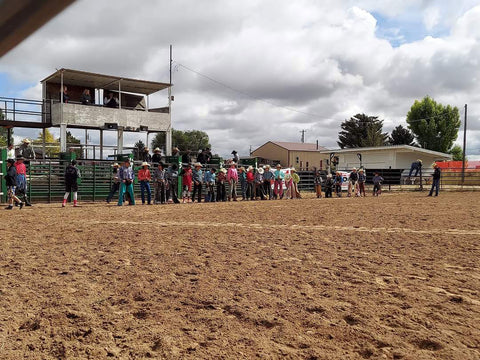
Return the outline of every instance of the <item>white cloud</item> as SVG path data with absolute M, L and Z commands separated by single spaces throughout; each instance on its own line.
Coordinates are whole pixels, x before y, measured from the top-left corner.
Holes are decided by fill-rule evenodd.
M 431 30 L 436 26 L 437 26 L 440 20 L 440 11 L 439 7 L 435 6 L 430 6 L 424 10 L 423 17 L 423 21 L 425 26 L 427 30 Z

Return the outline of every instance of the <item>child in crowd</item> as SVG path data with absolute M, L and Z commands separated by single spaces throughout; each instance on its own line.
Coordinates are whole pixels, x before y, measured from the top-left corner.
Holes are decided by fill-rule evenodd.
M 24 206 L 23 202 L 15 195 L 15 191 L 17 176 L 16 169 L 14 165 L 15 161 L 14 159 L 7 159 L 7 172 L 5 176 L 5 182 L 7 187 L 8 201 L 8 205 L 5 209 L 9 210 L 13 210 L 13 202 L 17 203 L 20 209 Z
M 178 184 L 178 168 L 177 164 L 173 164 L 167 169 L 166 174 L 167 183 L 166 192 L 166 197 L 169 203 L 173 202 L 174 203 L 179 203 L 177 192 Z
M 337 170 L 334 180 L 335 188 L 335 192 L 337 196 L 338 197 L 342 197 L 342 188 L 343 178 L 340 172 L 338 171 Z
M 289 172 L 285 173 L 284 179 L 285 183 L 286 191 L 285 195 L 284 195 L 286 199 L 293 199 L 294 188 L 293 187 L 293 181 L 291 173 L 291 169 Z
M 365 189 L 366 176 L 363 169 L 360 169 L 358 175 L 358 195 L 361 196 L 362 196 L 362 192 L 364 197 L 366 196 Z
M 323 181 L 319 171 L 318 170 L 315 172 L 314 181 L 314 185 L 317 198 L 321 198 L 322 196 L 322 183 Z
M 119 191 L 120 184 L 118 176 L 118 172 L 119 164 L 115 162 L 112 166 L 112 185 L 109 193 L 106 199 L 106 202 L 109 203 L 113 197 L 116 192 Z
M 247 199 L 254 200 L 255 200 L 254 187 L 254 178 L 253 167 L 251 166 L 250 165 L 247 169 L 246 180 L 247 178 Z
M 155 192 L 154 201 L 155 204 L 165 204 L 167 199 L 166 198 L 166 187 L 167 183 L 166 176 L 166 172 L 164 168 L 164 164 L 161 162 L 159 162 L 154 172 L 153 176 L 153 180 Z
M 143 162 L 141 165 L 142 168 L 138 171 L 138 179 L 140 183 L 141 195 L 142 205 L 146 204 L 145 203 L 145 190 L 147 193 L 148 205 L 151 205 L 151 187 L 150 189 L 151 174 L 149 168 L 150 165 L 146 162 Z
M 185 202 L 190 203 L 191 200 L 190 200 L 192 188 L 192 170 L 190 164 L 187 164 L 183 167 L 182 172 L 182 181 L 183 189 L 182 198 L 182 202 L 185 203 Z
M 227 171 L 225 168 L 221 168 L 218 174 L 217 179 L 217 196 L 216 198 L 217 202 L 221 202 L 219 201 L 225 202 L 226 200 L 226 188 L 225 184 L 227 180 L 226 173 L 227 175 Z
M 271 200 L 273 199 L 273 191 L 272 186 L 274 182 L 274 174 L 271 170 L 271 169 L 270 165 L 265 165 L 265 170 L 263 175 L 264 181 L 264 190 L 265 196 L 268 196 L 268 199 Z
M 277 198 L 282 199 L 283 197 L 283 186 L 284 174 L 281 170 L 282 166 L 279 164 L 277 164 L 276 169 L 274 173 L 274 198 L 277 199 Z
M 80 171 L 76 166 L 77 162 L 73 159 L 67 167 L 65 171 L 65 193 L 64 198 L 62 203 L 62 207 L 65 207 L 69 196 L 72 191 L 73 193 L 74 207 L 78 206 L 77 200 L 78 184 L 78 180 L 80 177 Z
M 299 191 L 298 185 L 300 181 L 300 178 L 294 167 L 292 167 L 291 170 L 293 185 L 293 197 L 291 198 L 301 198 L 301 195 Z
M 14 165 L 16 169 L 17 175 L 17 180 L 16 195 L 21 199 L 22 199 L 25 206 L 32 206 L 27 197 L 27 190 L 26 167 L 24 163 L 24 159 L 23 156 L 19 156 L 16 161 Z
M 378 172 L 375 172 L 373 179 L 373 185 L 374 183 L 373 190 L 373 195 L 375 196 L 379 196 L 381 193 L 381 184 L 384 180 L 383 177 L 380 176 Z
M 261 167 L 257 169 L 257 170 L 254 177 L 255 183 L 255 196 L 256 198 L 260 198 L 261 200 L 265 200 L 265 196 L 263 186 L 263 179 L 264 169 Z
M 348 187 L 348 192 L 347 196 L 350 197 L 352 196 L 352 191 L 355 196 L 358 196 L 357 191 L 358 174 L 356 168 L 353 168 L 352 171 L 349 176 Z
M 192 202 L 196 201 L 195 200 L 195 196 L 197 193 L 198 203 L 201 203 L 202 191 L 203 177 L 202 164 L 198 162 L 194 164 L 194 170 L 192 171 L 193 191 L 192 198 Z
M 214 191 L 215 185 L 215 177 L 216 169 L 211 167 L 210 171 L 206 171 L 205 173 L 204 180 L 206 188 L 206 191 L 205 202 L 215 202 L 215 189 Z
M 238 172 L 236 168 L 236 163 L 232 162 L 229 169 L 228 168 L 227 176 L 227 180 L 229 184 L 229 195 L 228 199 L 229 201 L 233 199 L 233 201 L 237 201 L 236 186 L 237 188 L 238 178 Z
M 133 184 L 135 176 L 133 169 L 130 165 L 130 159 L 127 158 L 124 162 L 123 166 L 118 170 L 118 176 L 120 184 L 120 190 L 119 195 L 118 206 L 122 206 L 123 204 L 125 194 L 128 194 L 129 198 L 129 205 L 133 206 L 135 203 L 133 188 Z
M 334 179 L 332 178 L 332 174 L 328 174 L 327 177 L 325 185 L 325 198 L 331 198 L 332 196 L 332 192 L 334 185 Z
M 243 166 L 238 169 L 238 174 L 239 180 L 241 187 L 242 196 L 242 200 L 245 201 L 246 199 L 247 182 L 246 177 L 245 166 L 244 168 Z

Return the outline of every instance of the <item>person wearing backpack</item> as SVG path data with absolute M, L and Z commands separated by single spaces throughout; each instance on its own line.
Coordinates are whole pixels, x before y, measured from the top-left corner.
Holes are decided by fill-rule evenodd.
M 74 207 L 78 207 L 77 199 L 78 185 L 78 180 L 80 177 L 80 171 L 76 166 L 77 162 L 73 159 L 67 167 L 65 171 L 65 193 L 63 202 L 61 207 L 65 207 L 69 196 L 72 191 L 73 193 Z

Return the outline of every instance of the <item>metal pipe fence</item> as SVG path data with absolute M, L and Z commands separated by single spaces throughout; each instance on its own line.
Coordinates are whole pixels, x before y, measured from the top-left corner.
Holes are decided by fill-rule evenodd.
M 54 202 L 61 201 L 64 195 L 65 189 L 64 174 L 68 161 L 64 160 L 47 159 L 32 161 L 27 165 L 28 185 L 28 195 L 33 202 Z M 77 163 L 81 173 L 81 179 L 79 183 L 79 201 L 103 201 L 107 197 L 113 182 L 113 161 L 81 160 Z M 465 173 L 464 187 L 462 185 L 462 170 L 457 168 L 442 169 L 442 175 L 440 184 L 441 188 L 467 189 L 480 186 L 480 169 L 468 169 Z M 405 171 L 393 169 L 375 170 L 366 169 L 367 175 L 367 184 L 371 184 L 371 179 L 376 170 L 385 180 L 383 185 L 404 185 Z M 314 191 L 314 171 L 298 171 L 300 177 L 299 190 L 305 192 Z M 423 171 L 424 191 L 431 185 L 431 171 Z M 134 183 L 134 191 L 137 197 L 140 193 L 140 186 L 137 179 Z M 137 160 L 134 164 L 135 173 L 137 174 L 141 163 Z M 418 182 L 412 185 L 408 183 L 406 188 L 418 188 Z M 321 175 L 324 181 L 327 175 L 325 171 L 321 171 Z M 237 194 L 242 194 L 238 183 Z M 178 165 L 178 160 L 172 159 L 171 163 L 176 162 Z M 179 175 L 179 182 L 181 185 L 181 175 Z M 203 191 L 204 195 L 206 190 L 204 185 Z M 6 200 L 5 193 L 2 200 Z M 208 171 L 209 166 L 203 169 Z M 218 169 L 219 165 L 213 165 Z M 152 174 L 154 170 L 152 166 L 151 170 Z

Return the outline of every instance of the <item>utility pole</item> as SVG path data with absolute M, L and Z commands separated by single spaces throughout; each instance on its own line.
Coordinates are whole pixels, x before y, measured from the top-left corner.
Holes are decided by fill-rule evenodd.
M 168 89 L 168 102 L 169 114 L 170 126 L 168 130 L 166 131 L 165 136 L 165 152 L 167 156 L 171 156 L 172 148 L 172 131 L 171 124 L 172 114 L 171 116 L 172 108 L 171 104 L 172 102 L 172 95 L 171 91 L 172 85 L 172 65 L 173 61 L 172 56 L 173 48 L 172 50 L 172 45 L 170 45 L 170 49 L 169 72 L 169 85 L 170 85 Z
M 301 130 L 300 133 L 302 134 L 301 138 L 301 142 L 304 143 L 305 143 L 305 134 L 306 130 Z
M 464 119 L 464 126 L 463 143 L 463 147 L 462 166 L 462 186 L 463 186 L 465 181 L 465 177 L 466 149 L 466 143 L 467 123 L 467 104 L 465 104 Z

